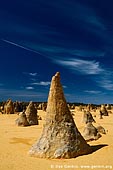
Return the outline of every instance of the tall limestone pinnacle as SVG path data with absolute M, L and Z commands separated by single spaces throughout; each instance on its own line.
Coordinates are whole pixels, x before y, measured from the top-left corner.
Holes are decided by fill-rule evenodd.
M 61 83 L 60 82 L 60 74 L 58 71 L 52 78 L 49 94 L 48 98 L 47 111 L 46 119 L 45 124 L 43 128 L 42 134 L 40 138 L 31 148 L 29 152 L 30 155 L 33 156 L 41 158 L 72 158 L 76 157 L 80 155 L 87 154 L 91 152 L 91 149 L 79 132 L 75 124 L 72 116 L 67 105 L 64 95 Z

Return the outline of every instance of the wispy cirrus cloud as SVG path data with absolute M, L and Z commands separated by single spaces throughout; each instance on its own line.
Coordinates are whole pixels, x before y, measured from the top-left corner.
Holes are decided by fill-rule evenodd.
M 37 76 L 37 73 L 29 73 L 30 76 Z
M 69 69 L 75 73 L 76 74 L 91 75 L 91 77 L 90 77 L 96 84 L 98 86 L 104 89 L 109 91 L 113 91 L 113 82 L 112 78 L 113 72 L 107 68 L 101 65 L 101 63 L 97 61 L 93 60 L 86 60 L 73 58 L 69 59 L 70 58 L 66 59 L 62 58 L 64 59 L 53 59 L 53 63 L 54 62 L 67 68 L 68 69 Z M 96 94 L 100 92 L 98 91 L 85 91 L 88 93 Z
M 65 85 L 62 86 L 64 89 L 68 87 Z
M 100 91 L 90 90 L 86 90 L 83 92 L 87 93 L 96 95 L 94 94 L 100 94 L 102 92 Z
M 28 43 L 24 45 L 27 46 L 29 46 L 27 47 L 37 50 L 35 51 L 39 50 L 38 51 L 46 56 L 51 58 L 52 56 L 56 56 L 60 54 L 60 55 L 64 56 L 62 55 L 67 55 L 67 54 L 73 57 L 73 56 L 84 57 L 103 57 L 105 55 L 105 51 L 100 49 L 101 50 L 97 49 L 86 49 L 88 48 L 84 46 L 82 47 L 83 46 L 77 47 L 75 49 L 75 45 L 74 47 L 72 43 L 72 46 L 67 48 L 62 44 L 56 43 L 55 45 L 53 44 L 44 44 L 43 42 L 43 45 L 40 45 L 36 43 L 30 42 L 26 42 Z
M 27 86 L 29 87 L 25 87 L 25 89 L 29 90 L 33 90 L 34 88 L 35 87 Z
M 52 83 L 48 81 L 39 81 L 41 82 L 37 82 L 31 83 L 31 85 L 44 86 L 48 86 Z M 63 88 L 67 88 L 67 86 L 65 85 L 63 85 Z
M 104 71 L 101 67 L 99 62 L 95 61 L 85 60 L 73 58 L 69 59 L 54 59 L 53 62 L 54 62 L 68 68 L 68 69 L 76 71 L 82 74 L 87 75 L 87 74 L 90 75 L 96 75 L 102 73 Z
M 96 57 L 94 56 L 98 57 L 102 57 L 106 54 L 105 53 L 104 51 L 96 51 L 84 49 L 73 49 L 75 50 L 71 50 L 71 54 L 74 55 L 81 57 L 91 57 L 93 56 Z
M 31 76 L 35 76 L 39 74 L 35 72 L 23 72 L 23 74 Z
M 112 74 L 111 77 L 108 73 L 108 75 L 106 74 L 98 78 L 97 82 L 99 85 L 100 86 L 105 89 L 109 91 L 113 91 L 113 85 Z
M 60 2 L 60 3 L 59 5 L 59 1 L 53 2 L 55 3 L 51 2 L 51 4 L 54 9 L 54 6 L 58 8 L 59 9 L 59 13 L 62 12 L 63 16 L 65 13 L 66 17 L 68 14 L 68 18 L 69 16 L 71 20 L 75 20 L 76 19 L 91 23 L 92 24 L 97 26 L 99 30 L 99 28 L 101 29 L 105 29 L 105 27 L 100 18 L 98 17 L 93 9 L 93 8 L 90 7 L 83 3 L 82 3 L 75 1 L 76 2 L 70 1 L 66 1 L 64 0 Z
M 31 85 L 35 85 L 46 86 L 50 85 L 50 82 L 49 81 L 43 82 L 45 81 L 39 81 L 41 82 L 37 82 L 31 83 Z

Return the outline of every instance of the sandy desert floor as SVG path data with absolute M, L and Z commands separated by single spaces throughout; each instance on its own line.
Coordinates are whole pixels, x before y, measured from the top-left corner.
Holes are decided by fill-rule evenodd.
M 50 160 L 46 159 L 42 159 L 31 157 L 27 154 L 30 148 L 37 140 L 40 137 L 45 119 L 46 112 L 40 111 L 39 110 L 39 114 L 42 118 L 42 120 L 39 120 L 39 125 L 27 127 L 17 127 L 15 124 L 15 119 L 19 117 L 18 116 L 17 114 L 11 115 L 6 115 L 0 114 L 0 170 L 50 170 L 55 169 L 55 170 L 59 169 L 64 170 L 64 169 L 71 170 L 75 169 L 79 170 L 84 169 L 84 170 L 91 169 L 96 169 L 94 170 L 101 169 L 103 170 L 108 169 L 113 169 L 113 114 L 111 114 L 107 117 L 102 118 L 104 119 L 100 119 L 97 117 L 95 118 L 96 122 L 94 125 L 101 125 L 108 131 L 106 135 L 102 135 L 102 137 L 96 141 L 92 141 L 88 143 L 93 147 L 94 151 L 92 154 L 80 156 L 76 158 L 70 159 Z M 74 116 L 75 121 L 78 128 L 81 133 L 83 130 L 84 125 L 81 120 L 82 118 L 82 112 L 76 112 Z

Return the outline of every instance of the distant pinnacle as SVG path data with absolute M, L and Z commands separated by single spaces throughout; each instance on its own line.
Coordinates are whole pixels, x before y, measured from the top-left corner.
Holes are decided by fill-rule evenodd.
M 30 125 L 37 125 L 38 124 L 37 111 L 32 101 L 31 101 L 28 106 L 25 112 L 27 120 Z

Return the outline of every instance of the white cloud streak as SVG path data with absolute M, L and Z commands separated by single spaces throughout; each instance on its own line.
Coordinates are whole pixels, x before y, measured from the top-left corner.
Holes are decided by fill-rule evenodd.
M 68 60 L 64 59 L 60 60 L 55 59 L 54 62 L 58 64 L 62 65 L 70 69 L 78 72 L 82 74 L 87 75 L 87 74 L 90 75 L 94 75 L 102 73 L 104 71 L 100 66 L 99 62 L 86 60 L 79 59 L 75 59 L 73 58 L 71 59 L 66 59 Z
M 63 88 L 67 88 L 67 86 L 63 85 Z
M 39 52 L 24 46 L 20 45 L 16 43 L 5 39 L 0 39 L 4 42 L 12 45 L 23 49 L 29 51 L 40 55 L 44 56 L 46 55 L 44 55 Z
M 102 92 L 100 91 L 88 90 L 83 91 L 90 94 L 100 94 Z
M 105 54 L 105 52 L 101 51 L 94 51 L 88 50 L 78 49 L 74 49 L 76 50 L 72 50 L 71 49 L 70 54 L 75 55 L 79 57 L 89 57 L 94 56 L 103 57 Z
M 93 76 L 90 78 L 95 82 L 96 82 L 98 86 L 104 89 L 109 91 L 113 91 L 113 82 L 112 77 L 113 73 L 112 71 L 108 71 L 108 69 L 101 66 L 101 65 L 98 61 L 92 60 L 91 61 L 89 60 L 77 59 L 73 58 L 69 59 L 69 58 L 67 59 L 53 59 L 53 63 L 54 62 L 67 68 L 71 70 L 77 74 L 77 73 L 85 75 L 89 75 Z M 96 94 L 99 92 L 93 91 L 86 91 L 86 92 L 94 94 L 94 93 Z M 97 77 L 92 77 L 95 76 Z
M 37 73 L 29 73 L 30 76 L 37 76 Z
M 30 87 L 25 87 L 25 89 L 29 90 L 33 90 L 35 88 L 33 87 L 32 87 L 28 86 Z
M 35 85 L 46 86 L 50 85 L 50 82 L 46 81 L 48 82 L 41 81 L 41 82 L 30 83 L 33 85 Z
M 110 91 L 113 91 L 113 83 L 112 79 L 109 78 L 111 77 L 101 77 L 100 80 L 97 81 L 98 84 L 103 88 Z

